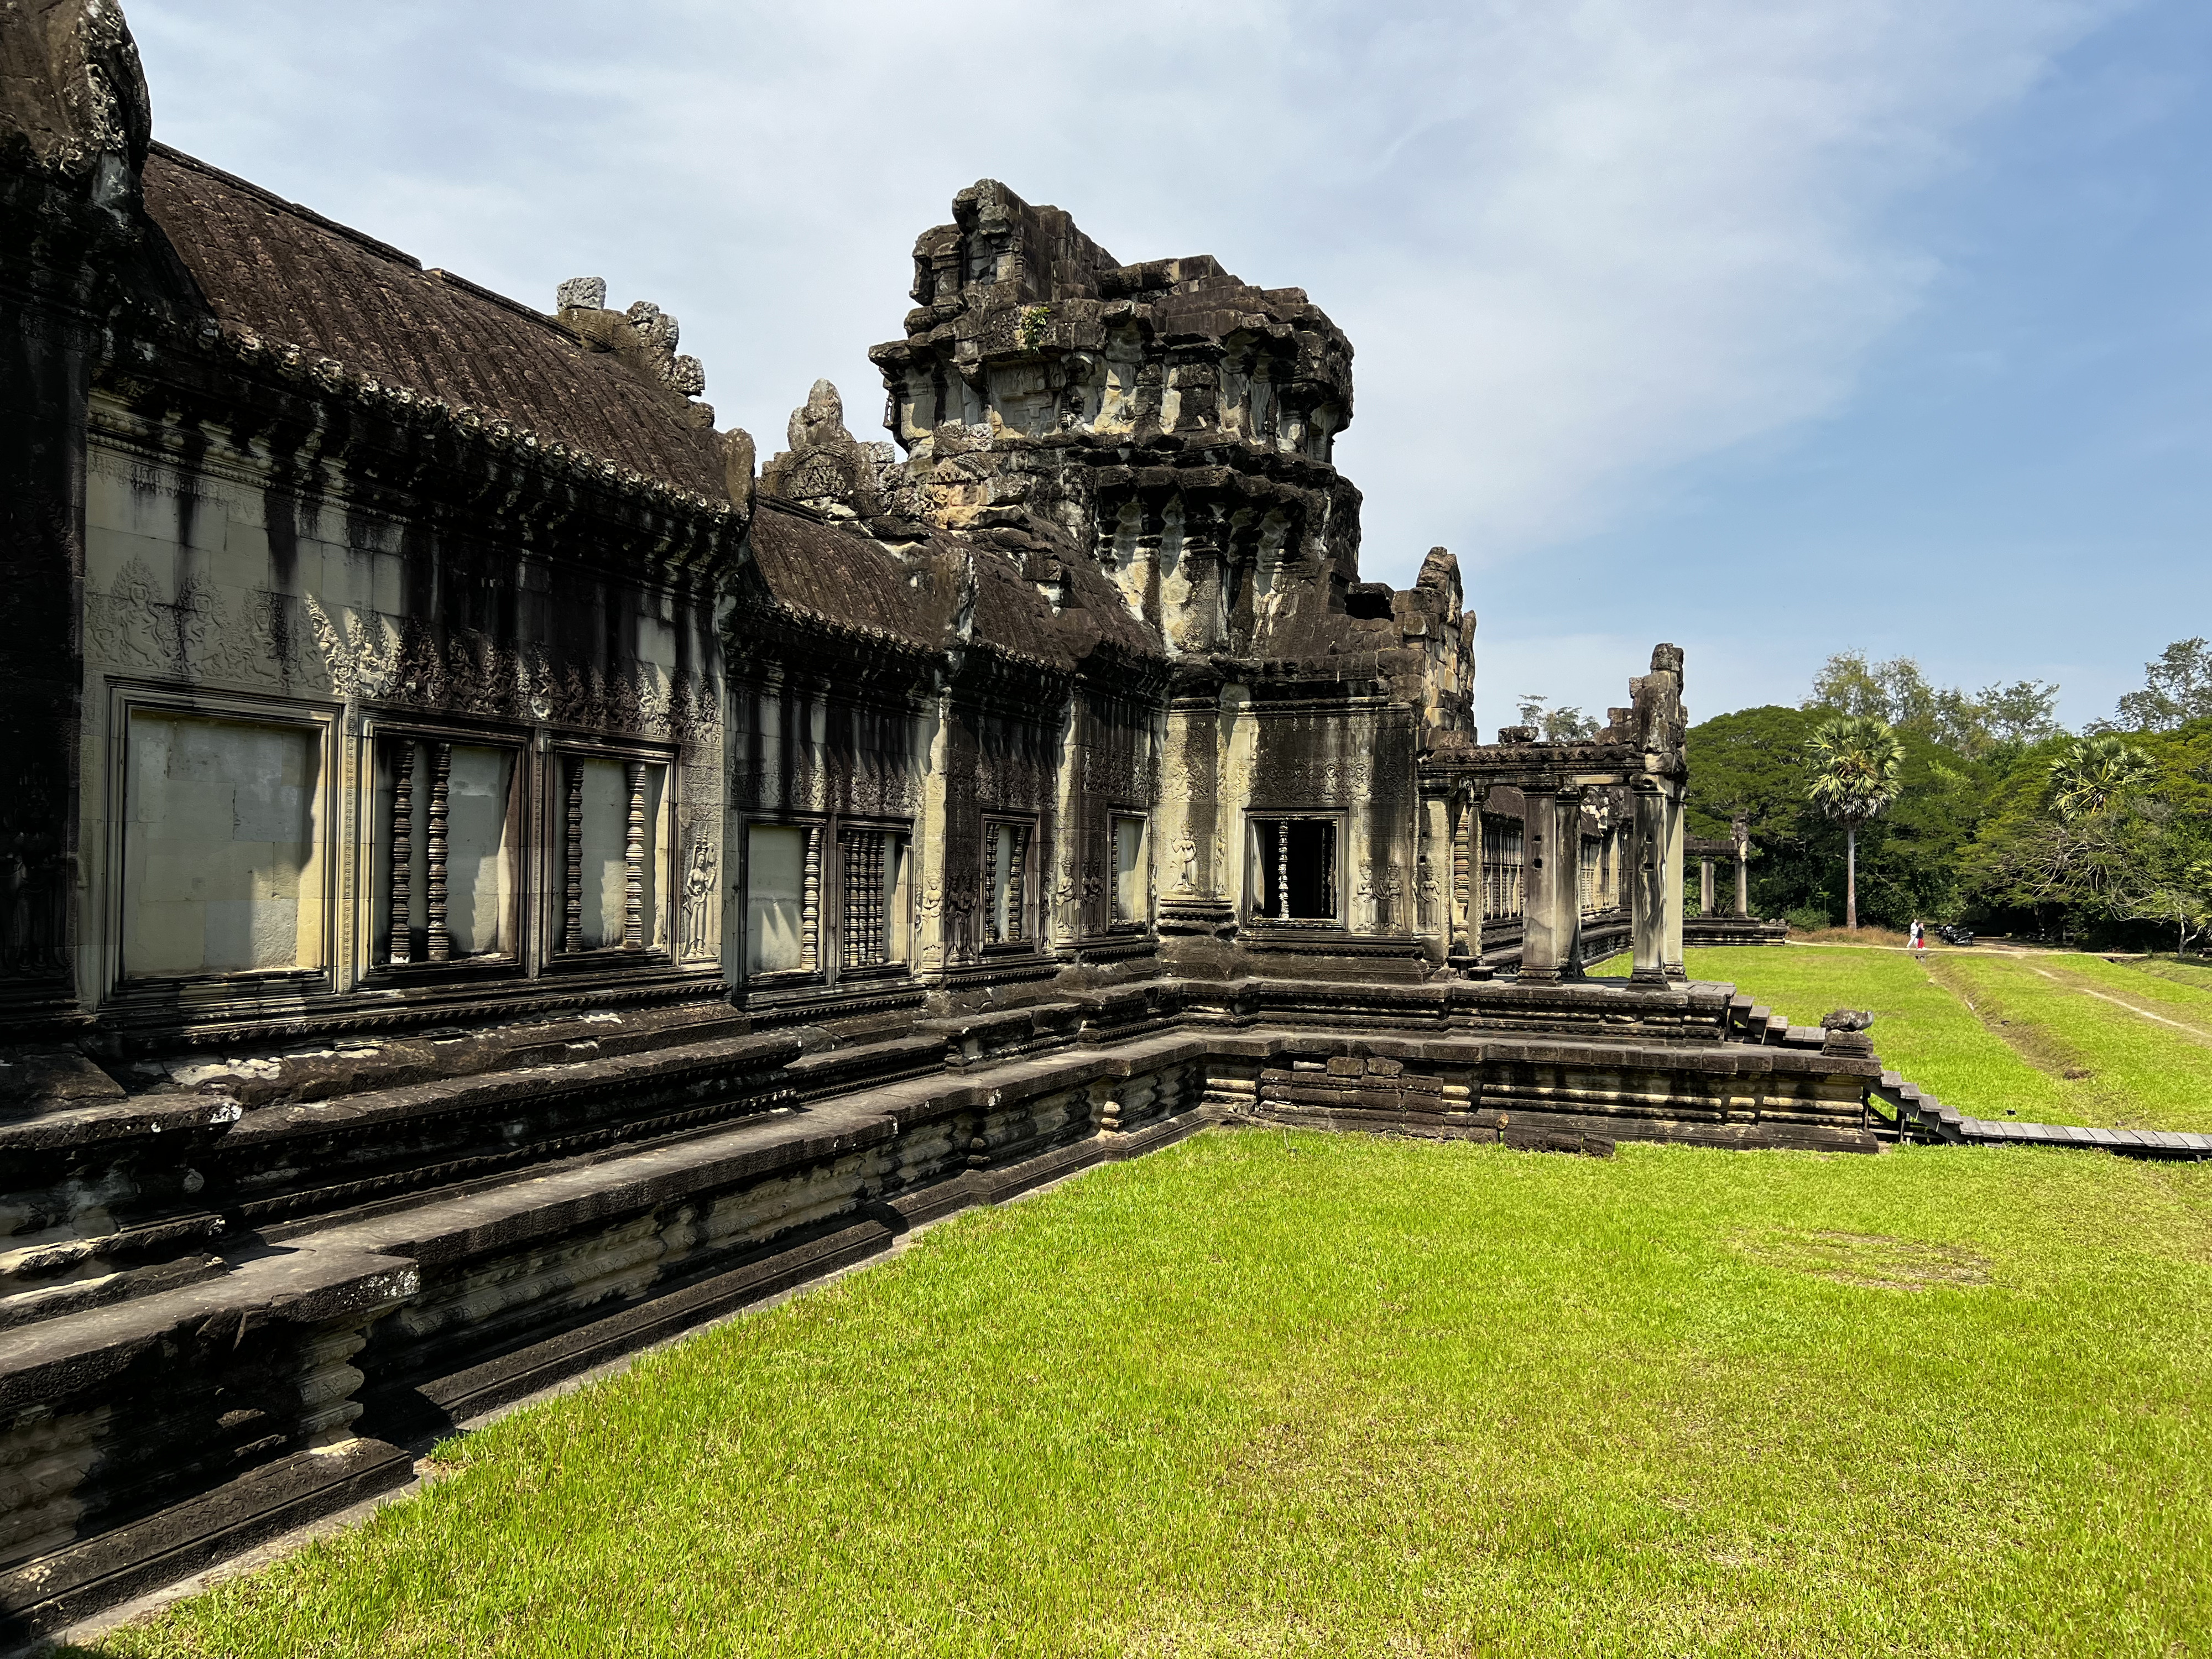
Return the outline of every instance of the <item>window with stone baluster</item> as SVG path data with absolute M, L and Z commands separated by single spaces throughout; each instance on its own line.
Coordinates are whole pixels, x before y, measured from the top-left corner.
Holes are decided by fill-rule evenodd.
M 909 960 L 913 927 L 913 855 L 910 823 L 851 821 L 832 817 L 754 821 L 746 826 L 744 846 L 745 975 L 769 988 L 831 985 L 842 979 L 902 970 Z
M 1522 826 L 1519 820 L 1485 817 L 1482 827 L 1482 879 L 1485 919 L 1516 918 L 1523 915 L 1522 890 L 1524 853 Z
M 520 957 L 520 849 L 524 811 L 525 751 L 521 744 L 468 732 L 379 726 L 371 732 L 375 759 L 367 848 L 372 866 L 373 947 L 375 966 L 394 973 L 514 965 Z
M 1340 824 L 1334 817 L 1255 815 L 1250 818 L 1248 852 L 1250 913 L 1255 921 L 1340 926 L 1343 912 L 1339 854 Z
M 552 957 L 583 961 L 620 951 L 629 956 L 669 952 L 671 933 L 669 864 L 671 837 L 670 757 L 664 753 L 578 749 L 556 750 L 550 757 L 554 882 Z
M 1036 850 L 1036 822 L 1034 818 L 987 816 L 982 823 L 982 908 L 981 942 L 986 950 L 1036 949 L 1036 884 L 1033 867 Z
M 1140 815 L 1115 813 L 1110 819 L 1113 866 L 1109 925 L 1117 927 L 1143 927 L 1152 921 L 1151 885 L 1147 849 L 1147 819 Z
M 909 837 L 902 828 L 848 824 L 840 830 L 837 962 L 845 973 L 897 967 L 907 963 L 911 931 L 911 861 Z

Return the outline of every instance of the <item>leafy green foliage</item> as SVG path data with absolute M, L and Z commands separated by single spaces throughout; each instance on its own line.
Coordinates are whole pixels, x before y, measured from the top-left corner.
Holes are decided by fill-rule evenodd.
M 1848 714 L 1832 717 L 1814 731 L 1808 743 L 1809 773 L 1807 796 L 1822 815 L 1854 828 L 1875 817 L 1897 800 L 1904 749 L 1893 728 L 1876 717 Z
M 2109 816 L 2118 811 L 2150 782 L 2156 769 L 2148 755 L 2109 732 L 2078 740 L 2064 750 L 2052 766 L 2050 805 L 2057 816 L 2067 820 Z
M 1769 705 L 1717 717 L 1692 727 L 1686 736 L 1689 763 L 1688 823 L 1692 833 L 1724 837 L 1735 815 L 1746 817 L 1757 854 L 1751 866 L 1753 908 L 1764 916 L 1800 915 L 1793 926 L 1824 925 L 1844 911 L 1844 827 L 1822 817 L 1808 799 L 1807 744 L 1823 717 L 1819 711 Z M 1959 851 L 1970 840 L 1996 762 L 1968 762 L 1922 736 L 1900 732 L 1899 797 L 1893 808 L 1858 832 L 1860 920 L 1896 927 L 1913 918 L 1948 920 L 1962 914 L 1956 866 Z
M 1549 698 L 1542 694 L 1523 694 L 1516 700 L 1521 724 L 1536 728 L 1542 740 L 1548 742 L 1572 741 L 1595 737 L 1601 726 L 1595 717 L 1585 715 L 1577 705 L 1549 706 Z
M 2166 732 L 2144 732 L 2125 738 L 2112 732 L 2045 745 L 2013 772 L 1960 863 L 1966 889 L 1985 911 L 2032 916 L 2039 930 L 2089 935 L 2114 942 L 2166 943 L 2181 951 L 2212 927 L 2212 717 Z
M 1804 707 L 1875 720 L 1972 759 L 2039 742 L 2061 731 L 2054 715 L 2059 686 L 2039 680 L 2021 680 L 2009 686 L 1990 685 L 1973 696 L 1957 688 L 1939 688 L 1929 681 L 1915 659 L 1905 657 L 1871 665 L 1862 652 L 1833 654 L 1817 675 Z
M 2212 644 L 2201 635 L 2170 643 L 2158 659 L 2146 665 L 2146 684 L 2141 690 L 2124 695 L 2118 701 L 2116 727 L 2142 732 L 2172 731 L 2212 715 Z

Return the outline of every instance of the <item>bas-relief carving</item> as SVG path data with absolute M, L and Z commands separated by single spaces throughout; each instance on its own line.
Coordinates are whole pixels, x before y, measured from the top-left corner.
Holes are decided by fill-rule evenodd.
M 1347 805 L 1366 800 L 1373 792 L 1375 774 L 1371 762 L 1366 760 L 1340 761 L 1322 759 L 1277 749 L 1263 754 L 1252 772 L 1251 793 L 1255 804 L 1278 807 L 1306 805 Z
M 328 693 L 334 679 L 322 641 L 328 623 L 313 600 L 256 589 L 234 606 L 213 583 L 193 573 L 181 578 L 173 598 L 165 599 L 153 572 L 143 558 L 134 556 L 118 572 L 110 592 L 86 594 L 86 639 L 94 658 L 110 665 L 236 684 Z
M 729 769 L 730 805 L 737 808 L 827 811 L 835 809 L 853 815 L 912 819 L 920 814 L 921 781 L 919 769 L 902 755 L 862 755 L 859 765 L 841 765 L 836 757 L 817 745 L 807 744 L 792 759 L 787 774 L 775 760 L 762 756 L 741 757 Z
M 994 744 L 978 745 L 974 760 L 974 789 L 976 800 L 985 806 L 1011 810 L 1042 811 L 1048 803 L 1054 767 L 1029 753 L 1012 752 Z
M 715 901 L 717 852 L 708 833 L 702 829 L 695 833 L 683 891 L 684 961 L 711 960 L 720 953 L 716 927 L 720 911 Z
M 86 595 L 86 632 L 93 656 L 104 664 L 198 681 L 368 699 L 487 718 L 527 720 L 699 746 L 711 742 L 720 730 L 719 691 L 712 678 L 680 669 L 672 677 L 653 664 L 628 664 L 610 672 L 596 665 L 556 665 L 541 648 L 508 647 L 477 630 L 448 627 L 442 635 L 417 619 L 398 622 L 375 611 L 325 605 L 318 599 L 255 589 L 235 604 L 204 578 L 187 574 L 167 599 L 145 561 L 133 556 L 118 574 L 110 592 Z

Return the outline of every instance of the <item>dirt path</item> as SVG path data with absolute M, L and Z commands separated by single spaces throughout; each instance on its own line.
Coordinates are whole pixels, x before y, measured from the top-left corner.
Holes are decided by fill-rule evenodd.
M 1960 947 L 1931 945 L 1915 953 L 1925 959 L 1949 956 L 1970 957 L 1978 951 L 1984 958 L 2014 956 L 2072 956 L 2086 954 L 2078 949 L 1992 944 L 1986 945 Z M 1882 951 L 1905 953 L 1912 951 L 1909 945 L 1789 939 L 1784 943 L 1792 948 Z M 2143 953 L 2093 952 L 2103 960 L 2144 960 Z
M 2041 966 L 2030 963 L 2030 970 L 2073 993 L 2087 995 L 2178 1030 L 2197 1042 L 2212 1043 L 2212 1031 L 2203 1026 L 2142 1008 L 2114 994 L 2094 988 L 2079 975 L 2053 972 Z
M 2096 1076 L 2087 1058 L 2057 1033 L 2005 1006 L 2001 988 L 1984 988 L 1967 984 L 1959 975 L 1949 971 L 1951 962 L 1931 958 L 1923 962 L 1930 979 L 1959 1002 L 1988 1030 L 2032 1066 L 2078 1092 Z

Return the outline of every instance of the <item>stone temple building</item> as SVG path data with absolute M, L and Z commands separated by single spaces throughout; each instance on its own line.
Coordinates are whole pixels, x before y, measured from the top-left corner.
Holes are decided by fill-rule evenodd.
M 1403 591 L 1362 577 L 1358 492 L 1333 460 L 1353 410 L 1351 343 L 1301 289 L 1251 285 L 1205 255 L 1129 263 L 991 180 L 919 239 L 902 336 L 878 347 L 890 441 L 856 440 L 833 387 L 817 385 L 764 465 L 743 431 L 720 431 L 673 317 L 580 277 L 538 306 L 499 295 L 157 143 L 131 40 L 108 0 L 9 0 L 0 9 L 0 1634 L 46 1629 L 404 1479 L 422 1438 L 611 1356 L 871 1254 L 918 1222 L 1218 1123 L 1261 1120 L 1603 1151 L 1618 1137 L 1873 1150 L 1864 1035 L 1796 1030 L 1683 971 L 1683 658 L 1662 644 L 1595 739 L 1474 732 L 1475 618 L 1441 548 Z M 1625 947 L 1632 972 L 1586 975 Z

